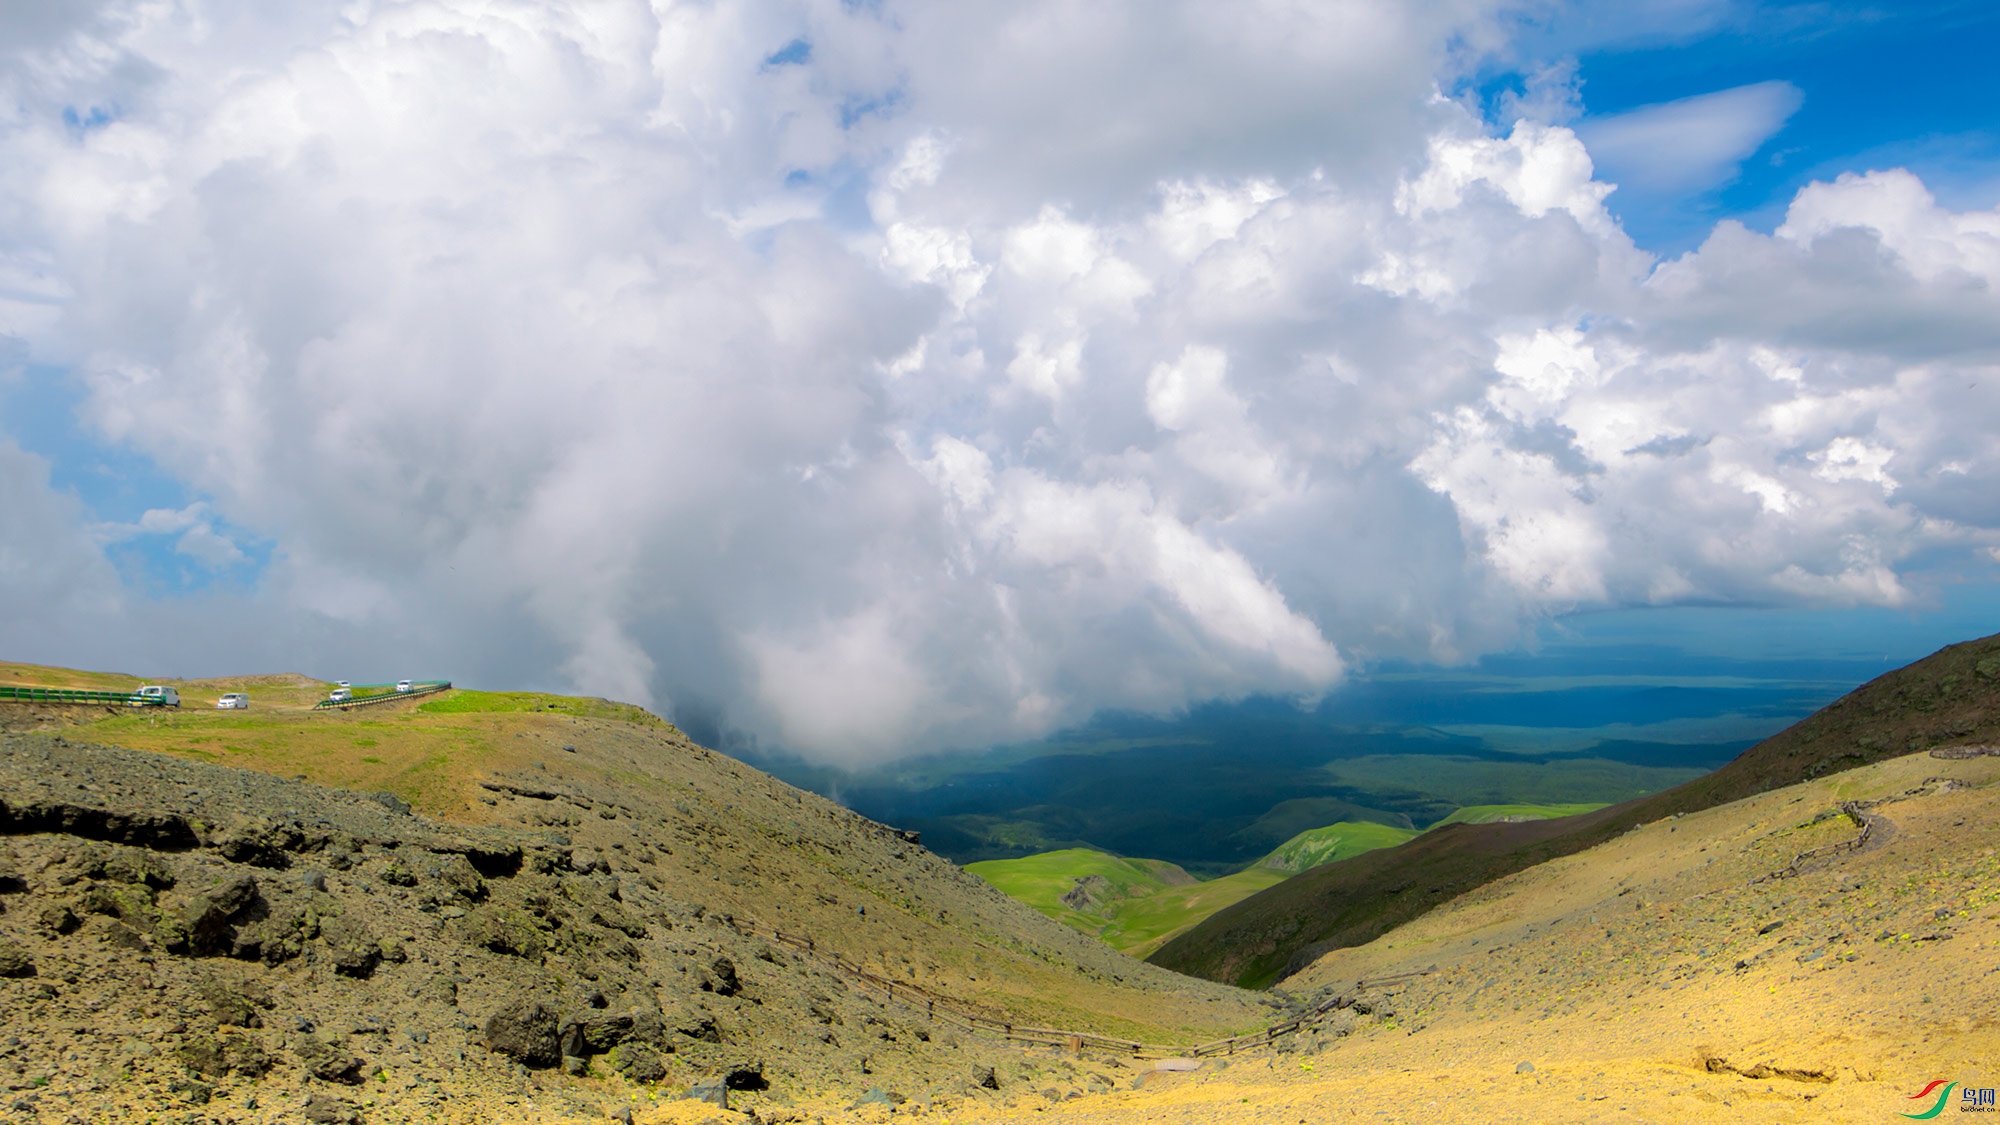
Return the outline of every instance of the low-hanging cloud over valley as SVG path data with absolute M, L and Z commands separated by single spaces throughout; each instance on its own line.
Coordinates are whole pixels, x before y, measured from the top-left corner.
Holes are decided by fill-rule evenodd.
M 143 455 L 197 499 L 116 520 L 94 518 L 18 443 L 0 437 L 0 622 L 13 658 L 184 661 L 189 672 L 414 660 L 411 673 L 574 689 L 704 714 L 757 740 L 837 762 L 1036 734 L 1107 707 L 1156 710 L 1255 692 L 1313 696 L 1368 660 L 1456 661 L 1516 643 L 1531 623 L 1580 607 L 1686 603 L 1904 606 L 1916 565 L 1990 571 L 2000 542 L 2000 212 L 1949 209 L 1910 171 L 1864 170 L 1806 186 L 1768 233 L 1724 219 L 1695 250 L 1663 259 L 1627 237 L 1586 137 L 1638 168 L 1659 136 L 1685 137 L 1707 183 L 1784 124 L 1799 91 L 1774 83 L 1591 128 L 1547 114 L 1497 120 L 1451 90 L 1507 47 L 1519 6 L 1491 4 L 640 3 L 623 0 L 423 0 L 270 5 L 188 0 L 82 6 L 63 23 L 8 7 L 0 69 L 0 335 L 15 383 L 60 386 L 92 440 Z M 189 565 L 257 578 L 192 597 L 148 597 L 105 560 L 141 536 L 170 536 Z

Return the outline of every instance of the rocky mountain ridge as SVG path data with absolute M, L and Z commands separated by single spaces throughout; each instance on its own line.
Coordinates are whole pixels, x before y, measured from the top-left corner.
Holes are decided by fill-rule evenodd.
M 686 743 L 664 755 L 658 731 L 566 730 L 563 759 L 479 779 L 493 824 L 433 821 L 390 794 L 367 794 L 45 734 L 0 742 L 0 990 L 12 1040 L 0 1048 L 6 1103 L 27 1121 L 148 1112 L 179 1121 L 474 1121 L 587 1117 L 694 1096 L 783 1119 L 803 1099 L 978 1099 L 1046 1071 L 1010 1044 L 940 1029 L 919 1007 L 859 986 L 832 963 L 835 952 L 880 973 L 948 988 L 1015 1018 L 1090 1015 L 1110 1031 L 1158 1028 L 1128 1018 L 1149 1005 L 1198 1029 L 1234 1030 L 1266 1013 L 1261 1002 L 1135 964 L 1016 905 L 897 834 Z M 1034 1004 L 1044 975 L 1124 998 L 1127 1018 Z M 828 954 L 818 958 L 760 936 L 750 919 L 823 935 Z M 625 753 L 661 761 L 653 777 L 619 780 Z

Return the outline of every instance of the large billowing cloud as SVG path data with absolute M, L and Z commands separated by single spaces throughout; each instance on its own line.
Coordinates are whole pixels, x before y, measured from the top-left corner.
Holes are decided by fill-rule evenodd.
M 276 544 L 259 593 L 174 619 L 195 661 L 421 658 L 421 673 L 578 688 L 708 714 L 767 741 L 837 760 L 1033 733 L 1106 706 L 1166 709 L 1217 695 L 1320 692 L 1358 658 L 1457 659 L 1516 640 L 1525 621 L 1580 606 L 1688 601 L 1901 604 L 1911 559 L 1982 559 L 2000 543 L 1994 356 L 2000 353 L 2000 216 L 1946 211 L 1907 173 L 1884 171 L 1807 188 L 1772 235 L 1724 222 L 1696 252 L 1661 263 L 1625 238 L 1574 132 L 1526 120 L 1496 129 L 1435 92 L 1501 38 L 1505 14 L 1452 4 L 742 4 L 424 0 L 419 3 L 100 5 L 7 58 L 0 153 L 0 329 L 84 390 L 84 421 L 105 440 L 143 452 L 205 499 L 154 519 L 214 566 L 241 565 L 217 519 Z M 56 634 L 61 598 L 121 599 L 84 518 L 47 491 L 45 465 L 0 446 L 0 467 L 27 504 L 0 521 L 0 614 L 22 657 Z M 138 604 L 101 622 L 102 643 L 165 651 L 160 611 Z M 1757 103 L 1765 116 L 1700 150 L 1730 156 L 1785 108 Z M 1656 125 L 1700 149 L 1699 112 Z

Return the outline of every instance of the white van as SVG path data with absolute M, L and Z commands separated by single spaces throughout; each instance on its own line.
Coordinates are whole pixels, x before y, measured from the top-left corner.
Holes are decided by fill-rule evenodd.
M 249 705 L 247 695 L 243 693 L 226 693 L 219 697 L 216 704 L 216 709 L 248 709 Z
M 399 681 L 396 685 L 395 690 L 399 693 L 406 693 L 413 690 L 413 681 L 406 679 Z
M 350 689 L 346 687 L 338 687 L 328 695 L 328 702 L 344 702 L 352 699 L 352 693 Z
M 138 688 L 127 701 L 130 706 L 143 706 L 150 705 L 179 707 L 181 701 L 177 689 L 171 686 L 148 685 Z

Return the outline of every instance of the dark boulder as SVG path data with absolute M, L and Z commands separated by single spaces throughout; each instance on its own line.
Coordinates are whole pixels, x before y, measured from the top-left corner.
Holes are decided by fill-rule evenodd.
M 483 876 L 464 855 L 452 855 L 441 866 L 437 878 L 447 889 L 469 902 L 481 902 L 487 896 L 487 888 Z
M 526 1066 L 540 1068 L 555 1067 L 561 1060 L 558 1014 L 537 1000 L 520 1000 L 501 1009 L 488 1018 L 482 1031 L 484 1042 L 490 1050 L 503 1054 Z
M 357 1108 L 344 1100 L 314 1093 L 307 1098 L 302 1110 L 303 1119 L 315 1125 L 361 1125 L 364 1119 Z
M 224 1032 L 217 1035 L 195 1035 L 184 1040 L 179 1049 L 180 1058 L 193 1070 L 208 1077 L 222 1077 L 232 1073 L 255 1080 L 271 1069 L 275 1062 L 262 1044 L 252 1037 Z
M 309 1033 L 300 1036 L 294 1050 L 308 1074 L 317 1079 L 357 1086 L 363 1081 L 362 1069 L 366 1061 Z
M 0 977 L 13 978 L 24 978 L 36 976 L 35 960 L 17 944 L 10 942 L 0 942 Z
M 364 980 L 371 976 L 382 959 L 381 945 L 363 925 L 346 917 L 335 917 L 322 922 L 321 935 L 326 944 L 329 958 L 335 971 L 342 975 Z
M 686 1098 L 712 1104 L 724 1110 L 728 1110 L 728 1088 L 722 1078 L 715 1078 L 692 1084 L 687 1089 Z
M 666 1068 L 659 1054 L 653 1047 L 637 1042 L 629 1042 L 618 1045 L 606 1058 L 612 1069 L 630 1081 L 641 1083 L 657 1083 L 666 1076 Z

